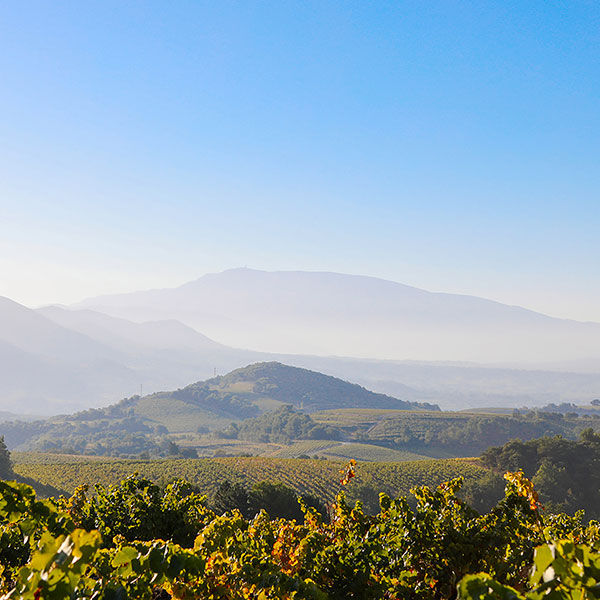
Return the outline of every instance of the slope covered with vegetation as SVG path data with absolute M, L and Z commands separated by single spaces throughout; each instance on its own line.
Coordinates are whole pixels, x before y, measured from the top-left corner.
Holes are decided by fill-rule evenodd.
M 576 439 L 585 428 L 600 429 L 600 414 L 580 415 L 573 413 L 566 415 L 541 411 L 530 411 L 524 414 L 486 414 L 461 412 L 389 411 L 358 409 L 319 412 L 312 415 L 313 421 L 338 429 L 343 438 L 367 442 L 401 450 L 436 456 L 474 456 L 495 445 L 501 445 L 513 439 L 529 440 L 546 436 L 560 435 L 568 439 Z
M 178 455 L 168 434 L 210 432 L 289 405 L 308 411 L 348 407 L 373 407 L 416 410 L 437 409 L 434 405 L 405 402 L 320 373 L 276 363 L 260 363 L 170 392 L 163 392 L 142 397 L 134 396 L 110 406 L 32 422 L 12 422 L 0 424 L 0 434 L 4 434 L 7 443 L 12 449 L 122 456 L 149 455 L 154 457 Z M 317 426 L 324 432 L 329 428 Z

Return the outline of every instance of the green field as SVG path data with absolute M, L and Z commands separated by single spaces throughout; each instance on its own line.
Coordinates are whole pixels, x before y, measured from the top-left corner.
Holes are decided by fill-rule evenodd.
M 231 422 L 231 418 L 222 418 L 210 411 L 197 406 L 191 410 L 190 403 L 176 398 L 172 398 L 167 394 L 157 394 L 148 396 L 139 399 L 134 408 L 135 414 L 146 419 L 151 422 L 165 426 L 171 433 L 188 432 L 193 432 L 199 427 L 206 427 L 213 429 L 225 427 Z
M 335 459 L 347 459 L 354 458 L 359 461 L 368 462 L 399 462 L 423 460 L 429 457 L 407 451 L 397 450 L 366 443 L 343 443 L 332 447 L 322 453 L 325 456 Z
M 243 440 L 219 438 L 213 437 L 209 435 L 202 435 L 186 433 L 168 436 L 182 448 L 194 448 L 197 452 L 199 458 L 207 458 L 227 456 L 253 455 L 270 456 L 282 448 L 281 444 L 255 442 L 251 442 Z M 291 458 L 297 457 L 299 453 L 288 456 Z

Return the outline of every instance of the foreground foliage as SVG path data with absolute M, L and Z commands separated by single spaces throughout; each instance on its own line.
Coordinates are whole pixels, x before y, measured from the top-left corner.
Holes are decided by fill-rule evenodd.
M 462 479 L 454 479 L 435 488 L 414 488 L 415 507 L 404 497 L 394 499 L 381 494 L 379 514 L 367 516 L 359 502 L 352 508 L 340 491 L 326 521 L 314 508 L 303 505 L 304 520 L 271 519 L 264 510 L 247 520 L 238 510 L 219 515 L 207 508 L 203 499 L 180 481 L 163 490 L 134 476 L 90 499 L 82 487 L 69 499 L 39 501 L 29 486 L 0 481 L 0 588 L 6 598 L 56 599 L 69 598 L 147 598 L 151 597 L 245 599 L 291 598 L 300 599 L 423 599 L 460 598 L 597 598 L 600 594 L 600 554 L 596 552 L 600 537 L 598 523 L 583 524 L 583 514 L 544 516 L 532 485 L 520 472 L 508 475 L 505 497 L 487 514 L 481 515 L 457 497 Z M 342 472 L 342 485 L 353 481 L 356 467 L 352 463 Z

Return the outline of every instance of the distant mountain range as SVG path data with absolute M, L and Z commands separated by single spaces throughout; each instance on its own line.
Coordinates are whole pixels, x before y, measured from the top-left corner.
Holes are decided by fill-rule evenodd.
M 18 413 L 53 414 L 107 404 L 136 393 L 174 389 L 255 362 L 273 360 L 326 373 L 408 401 L 434 402 L 446 408 L 537 405 L 566 401 L 587 403 L 600 395 L 600 325 L 555 319 L 519 308 L 471 297 L 432 293 L 377 279 L 326 273 L 283 272 L 279 273 L 237 269 L 203 277 L 179 288 L 89 299 L 73 307 L 50 306 L 36 311 L 0 297 L 0 409 Z M 401 356 L 419 360 L 397 360 Z M 470 357 L 477 362 L 461 362 Z M 480 364 L 495 360 L 500 364 Z
M 133 323 L 91 311 L 71 311 L 63 308 L 49 307 L 35 311 L 0 296 L 0 409 L 20 413 L 52 414 L 107 404 L 140 391 L 141 383 L 147 392 L 177 387 L 213 374 L 215 367 L 223 372 L 255 360 L 256 354 L 224 347 L 177 321 Z
M 470 296 L 431 292 L 378 278 L 319 272 L 267 272 L 242 268 L 208 275 L 179 287 L 92 298 L 79 303 L 75 308 L 85 308 L 136 321 L 175 319 L 227 345 L 273 353 L 349 356 L 390 360 L 463 361 L 517 363 L 539 363 L 594 359 L 600 367 L 600 324 L 558 319 L 518 307 Z

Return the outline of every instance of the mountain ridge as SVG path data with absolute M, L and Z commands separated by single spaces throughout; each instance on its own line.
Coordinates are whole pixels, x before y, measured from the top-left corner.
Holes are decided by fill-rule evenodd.
M 136 323 L 88 309 L 72 310 L 56 306 L 46 306 L 35 311 L 62 326 L 97 339 L 104 338 L 104 343 L 112 347 L 120 347 L 119 344 L 138 344 L 143 341 L 151 344 L 157 349 L 167 349 L 187 347 L 200 348 L 224 348 L 224 346 L 193 329 L 174 319 Z
M 144 290 L 136 290 L 128 292 L 114 293 L 87 297 L 68 306 L 75 307 L 98 301 L 126 296 L 131 297 L 144 294 L 156 294 L 166 292 L 174 292 L 179 290 L 192 288 L 203 281 L 226 274 L 245 273 L 270 274 L 318 275 L 349 278 L 358 280 L 375 281 L 388 284 L 409 291 L 417 292 L 426 295 L 460 298 L 493 304 L 505 308 L 512 309 L 554 321 L 563 321 L 588 325 L 596 325 L 600 326 L 600 322 L 555 316 L 517 304 L 510 304 L 490 298 L 463 293 L 436 291 L 426 289 L 385 278 L 363 275 L 342 273 L 330 271 L 278 270 L 270 271 L 259 269 L 252 269 L 245 267 L 235 267 L 220 272 L 208 273 L 188 282 L 173 287 L 155 288 Z
M 518 304 L 510 304 L 486 297 L 463 293 L 453 292 L 435 291 L 417 287 L 390 279 L 364 275 L 331 271 L 281 270 L 268 271 L 261 269 L 253 269 L 246 267 L 233 267 L 220 272 L 207 273 L 190 281 L 172 287 L 150 288 L 146 290 L 135 290 L 128 292 L 120 292 L 87 297 L 69 305 L 61 305 L 61 307 L 74 307 L 86 304 L 91 301 L 99 301 L 104 299 L 127 296 L 132 297 L 139 294 L 150 294 L 174 291 L 193 287 L 204 280 L 227 274 L 242 273 L 246 272 L 277 275 L 282 274 L 299 274 L 320 275 L 376 281 L 429 295 L 446 296 L 476 300 L 532 314 L 556 321 L 564 321 L 583 324 L 600 325 L 598 321 L 583 320 L 566 317 L 558 317 Z
M 575 360 L 600 359 L 600 324 L 553 317 L 525 308 L 467 295 L 432 292 L 392 281 L 365 276 L 326 272 L 282 271 L 269 272 L 243 268 L 209 274 L 177 287 L 105 296 L 85 300 L 73 306 L 94 309 L 115 316 L 136 320 L 174 318 L 226 345 L 272 353 L 403 360 L 493 362 L 557 362 Z

